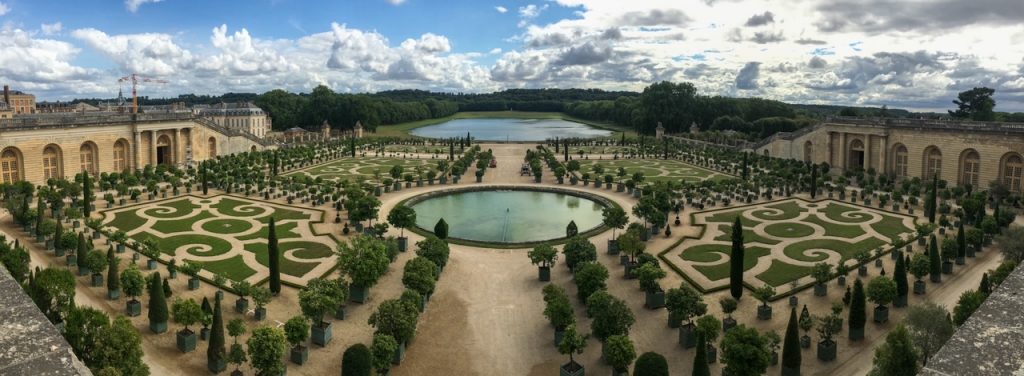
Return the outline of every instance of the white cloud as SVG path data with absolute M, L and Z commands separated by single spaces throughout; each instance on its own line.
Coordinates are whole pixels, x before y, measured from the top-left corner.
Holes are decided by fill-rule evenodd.
M 50 24 L 45 24 L 45 23 L 41 25 L 41 30 L 44 35 L 53 35 L 58 34 L 62 31 L 63 27 L 62 22 L 57 22 Z
M 501 48 L 494 48 L 488 52 L 490 53 L 488 54 L 499 54 L 503 51 L 502 50 Z
M 549 8 L 549 4 L 545 4 L 542 6 L 538 6 L 534 4 L 530 4 L 519 8 L 518 12 L 521 19 L 518 23 L 518 27 L 524 27 L 529 24 L 532 20 L 540 15 L 540 13 Z
M 397 6 L 402 4 L 405 3 L 406 0 L 386 0 L 391 4 Z
M 11 9 L 10 8 L 6 3 L 0 2 L 0 16 L 6 15 L 6 14 L 10 12 Z
M 154 33 L 117 35 L 112 36 L 95 29 L 75 29 L 71 34 L 75 38 L 81 40 L 94 49 L 105 55 L 127 72 L 158 76 L 169 76 L 194 67 L 195 62 L 191 53 L 175 43 L 170 35 Z
M 507 8 L 503 6 L 495 6 L 495 10 L 499 12 L 500 13 L 504 13 L 508 12 L 508 8 Z
M 125 0 L 125 5 L 129 12 L 136 13 L 141 6 L 148 3 L 158 3 L 164 0 Z

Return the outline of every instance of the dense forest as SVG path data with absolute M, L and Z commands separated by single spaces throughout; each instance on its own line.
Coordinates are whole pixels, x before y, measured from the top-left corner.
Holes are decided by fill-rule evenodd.
M 651 134 L 660 121 L 669 133 L 687 132 L 694 123 L 703 131 L 736 131 L 744 138 L 757 139 L 782 131 L 793 131 L 832 115 L 870 117 L 949 117 L 945 113 L 916 113 L 900 109 L 803 104 L 792 104 L 761 98 L 737 98 L 701 95 L 691 83 L 660 82 L 646 87 L 642 92 L 608 91 L 597 89 L 512 89 L 491 93 L 442 93 L 419 90 L 396 90 L 367 94 L 336 93 L 325 86 L 318 86 L 309 93 L 293 93 L 282 90 L 273 90 L 262 94 L 244 93 L 229 93 L 219 96 L 186 94 L 173 98 L 140 98 L 140 104 L 154 105 L 177 103 L 188 105 L 228 102 L 251 101 L 271 114 L 275 131 L 299 126 L 315 130 L 325 119 L 336 128 L 351 128 L 358 121 L 371 131 L 378 126 L 445 117 L 461 111 L 506 111 L 561 112 L 581 119 L 609 123 Z M 994 120 L 1024 122 L 1024 113 L 996 113 Z M 75 102 L 95 103 L 101 99 L 84 99 Z

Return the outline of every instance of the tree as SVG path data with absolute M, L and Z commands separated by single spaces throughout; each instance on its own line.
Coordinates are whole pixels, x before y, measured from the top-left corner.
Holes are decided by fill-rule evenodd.
M 372 376 L 372 355 L 369 348 L 359 342 L 345 349 L 347 350 L 343 353 L 341 376 Z
M 810 170 L 811 168 L 810 187 L 810 195 L 813 200 L 816 197 L 817 191 L 818 169 L 816 165 L 812 164 Z
M 212 328 L 208 346 L 207 355 L 208 369 L 215 372 L 223 371 L 226 354 L 223 318 L 220 299 L 219 298 L 214 301 Z M 251 344 L 250 343 L 249 353 L 254 359 L 256 355 L 253 353 Z
M 577 226 L 573 220 L 570 220 L 570 221 L 566 228 L 566 237 L 570 237 L 575 236 L 577 235 L 579 231 Z
M 535 247 L 530 251 L 528 252 L 528 256 L 533 264 L 543 268 L 548 268 L 553 267 L 558 257 L 558 254 L 556 249 L 550 245 L 546 244 L 542 244 Z
M 371 236 L 357 236 L 349 243 L 341 242 L 338 246 L 338 267 L 343 275 L 347 275 L 353 286 L 360 287 L 372 287 L 386 271 L 390 262 L 385 241 Z
M 691 322 L 692 318 L 697 316 L 704 315 L 707 311 L 707 306 L 703 301 L 702 295 L 692 287 L 686 283 L 682 283 L 679 288 L 675 288 L 671 289 L 666 292 L 666 308 L 669 312 L 670 318 L 685 321 Z
M 406 263 L 404 267 L 404 272 L 402 278 L 402 282 L 405 287 L 413 290 L 424 296 L 430 295 L 434 290 L 437 279 L 437 266 L 429 260 L 423 257 L 417 256 Z
M 414 336 L 419 312 L 418 307 L 406 302 L 400 300 L 393 299 L 382 302 L 378 307 L 376 311 L 369 317 L 368 324 L 376 328 L 376 334 L 385 334 L 390 336 L 399 343 L 406 343 Z
M 650 293 L 655 293 L 663 290 L 657 281 L 667 276 L 666 272 L 654 263 L 644 263 L 639 269 L 637 273 L 640 284 L 641 290 Z
M 239 367 L 248 361 L 247 353 L 243 345 L 234 342 L 231 346 L 229 351 L 227 355 L 227 360 L 228 362 L 236 365 L 235 372 L 240 372 Z
M 187 327 L 198 322 L 203 314 L 201 307 L 194 299 L 190 298 L 186 300 L 179 298 L 178 297 L 172 305 L 172 310 L 174 321 L 184 327 L 181 332 L 190 334 L 193 332 Z
M 922 364 L 927 364 L 928 359 L 941 348 L 956 330 L 951 323 L 946 320 L 948 313 L 946 309 L 933 302 L 926 301 L 920 304 L 912 306 L 907 310 L 904 322 L 914 345 L 920 352 Z
M 966 233 L 965 233 L 963 220 L 960 220 L 958 226 L 958 231 L 956 239 L 957 247 L 957 257 L 961 259 L 966 257 L 967 244 L 966 239 Z
M 391 209 L 387 217 L 387 221 L 394 227 L 402 229 L 400 237 L 404 237 L 404 229 L 415 226 L 416 220 L 416 211 L 405 205 L 400 204 Z
M 577 287 L 578 297 L 581 301 L 586 301 L 589 296 L 596 291 L 605 289 L 607 280 L 609 276 L 608 270 L 601 263 L 595 262 L 588 262 L 580 265 L 575 274 L 575 279 Z
M 625 302 L 613 296 L 609 296 L 607 304 L 603 304 L 592 310 L 588 309 L 588 313 L 592 313 L 593 319 L 591 325 L 591 329 L 595 337 L 603 341 L 614 335 L 627 335 L 629 330 L 635 322 L 635 318 L 631 310 Z M 588 300 L 588 307 L 592 304 Z
M 721 345 L 722 349 L 722 362 L 726 364 L 722 374 L 726 376 L 752 376 L 764 374 L 769 364 L 771 355 L 767 338 L 761 335 L 753 328 L 749 328 L 744 325 L 740 325 L 727 331 Z
M 615 335 L 607 338 L 605 342 L 604 354 L 607 364 L 613 368 L 616 372 L 627 372 L 629 365 L 633 362 L 636 357 L 636 352 L 633 343 L 627 335 Z
M 941 264 L 937 241 L 935 236 L 933 233 L 930 238 L 929 245 L 929 253 L 928 251 L 929 263 L 930 277 L 933 281 L 937 281 L 941 280 Z
M 94 353 L 93 350 L 103 336 L 107 335 L 110 325 L 109 317 L 103 312 L 87 306 L 80 306 L 69 309 L 65 322 L 64 337 L 82 362 L 92 369 L 97 369 L 100 353 Z
M 869 375 L 877 376 L 916 375 L 918 370 L 917 357 L 917 353 L 912 343 L 911 336 L 905 327 L 901 324 L 887 335 L 885 343 L 875 349 L 874 358 L 874 367 Z
M 883 307 L 893 301 L 897 295 L 897 287 L 895 282 L 890 278 L 886 276 L 879 276 L 870 281 L 867 287 L 867 297 L 874 303 Z
M 859 279 L 854 281 L 853 296 L 849 312 L 848 324 L 851 332 L 859 330 L 862 331 L 866 323 L 866 299 L 863 285 Z
M 808 336 L 808 332 L 813 328 L 815 321 L 809 313 L 806 303 L 802 309 L 799 319 L 798 324 L 800 329 L 804 331 L 804 336 Z
M 995 90 L 987 87 L 975 87 L 975 88 L 958 93 L 958 99 L 952 102 L 957 106 L 956 111 L 947 111 L 950 115 L 957 118 L 968 119 L 976 121 L 995 121 L 995 114 L 993 110 L 996 104 L 993 97 Z
M 566 265 L 568 266 L 570 270 L 575 270 L 577 265 L 592 261 L 596 261 L 597 258 L 596 247 L 585 238 L 578 236 L 573 236 L 563 247 L 563 253 Z
M 798 321 L 795 307 L 793 306 L 786 330 L 783 348 L 782 361 L 782 367 L 794 371 L 799 372 L 801 365 L 802 357 L 799 340 L 798 325 Z M 804 309 L 806 313 L 806 304 Z
M 263 326 L 254 330 L 251 336 L 247 342 L 252 367 L 258 371 L 257 375 L 278 375 L 284 372 L 285 368 L 282 358 L 285 354 L 286 350 L 286 340 L 285 333 L 280 329 L 269 326 Z
M 668 364 L 664 356 L 654 352 L 647 352 L 638 357 L 634 365 L 633 375 L 654 376 L 669 376 Z
M 985 294 L 975 290 L 969 290 L 962 293 L 958 300 L 957 304 L 954 308 L 953 313 L 953 321 L 955 325 L 960 326 L 964 324 L 967 320 L 982 304 L 986 298 Z
M 281 289 L 280 272 L 280 254 L 276 232 L 275 218 L 272 216 L 269 221 L 268 240 L 268 265 L 270 274 L 269 279 L 269 284 L 270 292 L 275 296 L 279 294 Z
M 108 267 L 109 260 L 108 255 L 101 251 L 93 249 L 79 256 L 84 258 L 81 262 L 85 266 L 90 270 L 91 270 L 93 275 L 102 275 L 102 271 Z
M 545 307 L 543 314 L 557 331 L 561 331 L 570 325 L 575 323 L 574 310 L 564 289 L 557 285 L 553 284 L 548 284 L 542 289 L 545 303 Z
M 120 277 L 122 287 L 126 295 L 134 302 L 135 298 L 141 296 L 146 282 L 142 274 L 137 265 L 133 263 L 130 265 Z
M 417 256 L 425 257 L 435 263 L 438 267 L 438 272 L 439 274 L 447 264 L 450 252 L 450 249 L 448 243 L 442 239 L 428 234 L 424 240 L 416 243 L 417 248 L 416 252 Z
M 925 276 L 929 274 L 930 264 L 929 257 L 922 253 L 918 253 L 913 256 L 910 263 L 910 271 L 915 277 L 919 281 Z
M 90 179 L 88 170 L 83 170 L 82 175 L 82 190 L 83 198 L 82 211 L 83 217 L 87 219 L 90 218 L 91 210 L 91 204 L 94 199 L 92 192 L 92 187 L 93 185 Z
M 909 290 L 909 284 L 907 276 L 907 269 L 904 261 L 904 257 L 897 257 L 895 269 L 893 276 L 893 278 L 896 284 L 896 296 L 902 299 L 908 296 Z M 907 303 L 904 299 L 902 304 Z M 897 304 L 898 307 L 901 304 Z
M 166 324 L 168 317 L 168 308 L 159 271 L 152 274 L 149 293 L 150 297 L 148 309 L 148 317 L 151 328 L 156 332 L 163 332 L 156 329 L 159 324 Z
M 730 256 L 730 292 L 733 298 L 740 300 L 743 290 L 743 279 L 745 250 L 742 224 L 738 215 L 732 227 L 732 248 Z
M 118 316 L 98 339 L 97 344 L 88 351 L 93 354 L 96 363 L 91 369 L 113 368 L 120 371 L 122 375 L 131 376 L 149 376 L 149 367 L 142 361 L 143 355 L 141 335 L 129 319 L 123 316 Z
M 448 236 L 448 224 L 441 217 L 434 227 L 434 235 L 441 239 L 446 239 Z
M 711 376 L 707 356 L 707 341 L 703 331 L 697 331 L 696 351 L 693 365 L 692 376 Z
M 630 229 L 620 236 L 617 240 L 619 250 L 629 256 L 629 262 L 635 262 L 638 255 L 644 252 L 646 246 L 645 242 L 641 239 L 640 232 L 645 231 L 642 227 L 636 227 L 630 226 Z
M 623 229 L 628 222 L 628 217 L 625 211 L 621 207 L 615 206 L 609 206 L 602 209 L 603 220 L 603 224 L 613 230 L 612 239 L 616 239 L 615 232 L 618 229 Z
M 992 290 L 991 287 L 988 275 L 988 273 L 983 273 L 981 281 L 979 285 L 979 287 L 978 291 L 986 295 L 986 296 L 990 294 Z
M 233 343 L 237 344 L 238 337 L 242 335 L 246 332 L 246 328 L 245 321 L 239 318 L 236 318 L 229 321 L 227 325 L 228 336 L 229 335 L 233 337 Z M 205 299 L 204 302 L 209 303 Z
M 589 336 L 588 334 L 581 334 L 577 332 L 576 325 L 572 324 L 567 327 L 562 340 L 558 345 L 558 349 L 561 354 L 570 356 L 570 362 L 562 367 L 570 370 L 574 370 L 580 367 L 573 359 L 573 354 L 581 354 L 587 345 L 586 341 Z
M 287 342 L 295 349 L 298 349 L 301 345 L 304 342 L 309 338 L 310 330 L 310 325 L 308 319 L 300 315 L 297 315 L 287 320 L 284 326 L 284 330 Z
M 937 203 L 938 175 L 932 175 L 932 182 L 925 204 L 925 213 L 928 218 L 930 223 L 935 224 L 935 216 L 937 209 Z
M 120 258 L 115 256 L 112 248 L 108 250 L 107 257 L 108 261 L 107 284 L 108 291 L 113 292 L 120 292 L 121 288 L 121 283 L 119 269 Z
M 344 302 L 347 292 L 343 286 L 339 281 L 331 280 L 320 278 L 314 278 L 309 281 L 305 287 L 299 293 L 299 303 L 302 313 L 320 327 L 323 327 L 323 315 L 330 311 L 335 309 Z
M 995 238 L 995 240 L 998 244 L 1005 259 L 1013 262 L 1017 264 L 1024 262 L 1024 227 L 1016 226 L 1012 226 L 1003 231 L 1003 233 Z

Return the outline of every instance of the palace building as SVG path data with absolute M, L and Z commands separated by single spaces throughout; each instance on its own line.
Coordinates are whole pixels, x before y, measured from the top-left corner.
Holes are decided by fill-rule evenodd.
M 220 126 L 248 133 L 260 138 L 264 138 L 271 129 L 272 123 L 271 117 L 260 108 L 249 102 L 242 102 L 238 103 L 221 103 L 211 106 L 196 106 L 192 109 L 196 114 L 210 119 Z
M 1000 123 L 913 119 L 833 117 L 819 124 L 791 132 L 778 133 L 748 148 L 754 152 L 775 157 L 796 159 L 816 163 L 828 163 L 832 171 L 839 172 L 854 169 L 871 169 L 898 179 L 918 177 L 925 179 L 936 176 L 952 185 L 986 187 L 993 181 L 1003 182 L 1013 192 L 1022 193 L 1022 173 L 1024 169 L 1024 123 Z
M 161 164 L 185 166 L 223 155 L 274 147 L 272 143 L 253 134 L 222 126 L 209 119 L 187 113 L 122 114 L 114 113 L 25 115 L 0 119 L 0 182 L 7 183 L 24 180 L 43 185 L 50 178 L 72 178 L 83 170 L 94 174 L 123 171 Z

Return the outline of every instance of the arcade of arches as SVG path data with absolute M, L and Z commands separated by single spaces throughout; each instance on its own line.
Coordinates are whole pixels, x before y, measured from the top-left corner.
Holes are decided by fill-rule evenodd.
M 1013 192 L 1024 191 L 1024 131 L 1007 125 L 980 123 L 963 124 L 959 123 L 900 119 L 860 119 L 846 123 L 839 119 L 829 119 L 835 122 L 826 122 L 798 132 L 773 138 L 752 151 L 762 154 L 817 163 L 828 163 L 837 174 L 847 170 L 870 169 L 898 179 L 915 177 L 925 179 L 935 176 L 953 185 L 987 186 L 994 181 L 1002 182 Z

